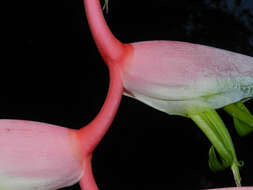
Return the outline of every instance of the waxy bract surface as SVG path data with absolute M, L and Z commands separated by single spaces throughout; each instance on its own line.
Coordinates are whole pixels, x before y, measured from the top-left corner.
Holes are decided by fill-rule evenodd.
M 240 54 L 206 46 L 181 42 L 165 41 L 151 41 L 149 42 L 140 42 L 132 44 L 133 50 L 128 62 L 124 66 L 122 74 L 124 85 L 127 90 L 126 94 L 142 101 L 160 110 L 171 114 L 186 115 L 189 110 L 193 106 L 200 107 L 210 107 L 216 109 L 253 96 L 253 58 Z
M 80 155 L 80 146 L 74 135 L 74 130 L 43 123 L 18 120 L 0 120 L 0 145 L 1 149 L 0 154 L 0 189 L 9 190 L 32 190 L 36 189 L 41 190 L 50 190 L 57 189 L 77 183 L 83 175 L 83 165 Z

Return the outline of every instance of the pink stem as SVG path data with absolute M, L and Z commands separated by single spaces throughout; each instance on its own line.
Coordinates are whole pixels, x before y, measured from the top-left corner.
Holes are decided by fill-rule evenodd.
M 78 133 L 79 133 L 79 136 L 81 144 L 83 148 L 84 153 L 87 155 L 91 154 L 95 148 L 101 140 L 107 131 L 111 124 L 115 116 L 119 106 L 123 92 L 123 87 L 120 75 L 120 72 L 116 64 L 115 66 L 111 66 L 109 69 L 110 73 L 110 83 L 108 93 L 105 102 L 97 116 L 85 127 L 81 128 Z
M 80 181 L 80 185 L 83 190 L 98 190 L 96 183 L 93 176 L 92 171 L 91 161 L 92 153 L 95 148 L 101 140 L 109 128 L 115 116 L 119 106 L 123 92 L 123 86 L 120 73 L 119 63 L 124 62 L 125 57 L 131 49 L 128 45 L 124 45 L 124 44 L 117 40 L 111 32 L 105 21 L 99 0 L 84 0 L 86 14 L 90 28 L 92 34 L 99 51 L 107 65 L 109 69 L 110 77 L 110 81 L 108 93 L 103 106 L 97 116 L 86 126 L 80 129 L 77 134 L 80 139 L 82 149 L 84 156 L 90 158 L 84 165 L 85 171 L 84 175 Z
M 125 48 L 124 44 L 117 40 L 110 30 L 104 18 L 103 14 L 99 0 L 84 0 L 85 10 L 86 10 L 86 14 L 90 28 L 92 34 L 99 51 L 104 59 L 108 61 L 107 64 L 109 63 L 109 64 L 114 61 L 119 61 L 124 54 L 124 50 Z
M 90 158 L 86 163 L 84 167 L 85 167 L 85 173 L 83 177 L 81 179 L 79 183 L 82 190 L 96 190 L 100 189 L 98 188 L 93 175 L 91 161 L 91 156 Z

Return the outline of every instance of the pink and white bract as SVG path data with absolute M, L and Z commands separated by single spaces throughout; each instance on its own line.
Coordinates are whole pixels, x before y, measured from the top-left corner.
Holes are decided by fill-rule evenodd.
M 128 62 L 122 67 L 122 77 L 125 89 L 131 93 L 125 93 L 128 95 L 146 103 L 160 110 L 170 114 L 187 115 L 193 106 L 200 108 L 210 107 L 216 109 L 241 100 L 249 98 L 253 96 L 253 58 L 243 55 L 215 48 L 199 45 L 181 42 L 167 41 L 153 41 L 149 42 L 140 42 L 131 44 L 133 50 Z
M 124 87 L 124 94 L 138 100 L 166 113 L 180 115 L 191 118 L 205 134 L 212 144 L 209 153 L 209 166 L 214 171 L 218 171 L 231 167 L 237 187 L 241 185 L 239 169 L 243 162 L 238 162 L 231 138 L 223 122 L 214 109 L 224 108 L 229 114 L 233 116 L 236 129 L 241 136 L 245 135 L 253 131 L 253 117 L 247 108 L 243 105 L 243 101 L 253 98 L 253 58 L 248 56 L 219 49 L 195 44 L 181 42 L 167 41 L 150 41 L 125 44 L 121 43 L 111 32 L 104 19 L 99 0 L 84 0 L 86 13 L 91 32 L 100 53 L 108 67 L 108 68 L 118 66 L 117 68 L 121 75 L 121 79 Z M 219 155 L 220 159 L 217 158 L 216 151 Z
M 234 117 L 235 125 L 240 135 L 245 135 L 253 130 L 253 117 L 242 102 L 251 99 L 253 95 L 253 58 L 247 56 L 205 46 L 181 42 L 159 41 L 154 41 L 123 44 L 115 38 L 105 22 L 99 0 L 84 0 L 85 9 L 90 28 L 98 49 L 109 69 L 110 79 L 108 94 L 99 114 L 86 126 L 79 130 L 75 130 L 49 124 L 29 121 L 13 120 L 0 120 L 0 189 L 23 190 L 53 190 L 72 185 L 80 180 L 80 185 L 83 190 L 94 190 L 98 189 L 92 174 L 91 160 L 93 151 L 108 129 L 117 111 L 123 93 L 167 113 L 185 116 L 192 119 L 206 135 L 213 145 L 209 153 L 209 162 L 210 168 L 217 171 L 231 166 L 237 186 L 241 186 L 239 171 L 240 164 L 237 160 L 232 141 L 222 121 L 214 109 L 223 107 L 230 114 Z M 221 157 L 221 162 L 217 159 L 215 149 Z
M 97 190 L 98 188 L 93 177 L 91 164 L 92 154 L 93 151 L 108 129 L 117 111 L 122 96 L 123 90 L 119 72 L 113 67 L 110 68 L 110 81 L 108 93 L 105 102 L 97 116 L 86 126 L 79 130 L 75 130 L 40 122 L 17 120 L 0 120 L 0 189 L 9 190 L 53 190 L 58 189 L 72 185 L 80 181 L 81 188 L 87 190 Z
M 0 185 L 0 189 L 15 189 L 19 190 L 36 189 L 58 189 L 65 186 L 70 186 L 79 181 L 84 174 L 84 168 L 87 167 L 82 157 L 82 151 L 80 142 L 76 137 L 76 131 L 65 128 L 43 123 L 18 120 L 0 120 L 0 145 L 1 149 L 0 154 L 0 166 L 1 170 L 0 175 L 1 182 Z

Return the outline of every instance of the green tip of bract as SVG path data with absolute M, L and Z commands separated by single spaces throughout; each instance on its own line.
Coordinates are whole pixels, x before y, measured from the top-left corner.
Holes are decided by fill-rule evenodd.
M 232 116 L 234 121 L 234 125 L 237 132 L 240 136 L 245 136 L 252 132 L 253 130 L 253 116 L 250 112 L 242 102 L 238 102 L 224 107 L 224 110 Z
M 109 0 L 103 0 L 105 1 L 103 6 L 103 10 L 105 10 L 108 15 L 109 9 Z
M 209 168 L 214 172 L 222 171 L 229 167 L 228 163 L 227 165 L 226 163 L 222 158 L 219 160 L 216 155 L 215 151 L 214 146 L 211 146 L 210 150 L 209 151 L 209 158 L 208 162 L 209 164 Z
M 220 118 L 216 111 L 211 108 L 207 108 L 203 110 L 198 111 L 198 110 L 192 108 L 189 113 L 189 116 L 198 126 L 205 134 L 208 138 L 212 144 L 212 145 L 209 151 L 209 159 L 208 161 L 210 169 L 215 172 L 223 170 L 230 167 L 233 173 L 235 182 L 237 186 L 241 186 L 241 179 L 239 171 L 239 168 L 243 166 L 243 162 L 238 162 L 232 141 L 232 140 L 224 124 Z M 235 128 L 237 132 L 240 136 L 244 136 L 252 132 L 253 132 L 253 116 L 250 112 L 242 102 L 237 102 L 224 107 L 224 110 L 233 117 Z M 216 156 L 216 152 L 218 153 Z
M 198 112 L 194 109 L 189 112 L 189 116 L 197 125 L 204 133 L 213 145 L 209 152 L 209 166 L 212 171 L 220 171 L 225 169 L 231 166 L 233 172 L 235 181 L 237 186 L 240 186 L 241 177 L 240 179 L 239 169 L 240 165 L 237 159 L 234 147 L 230 136 L 228 131 L 223 122 L 215 110 L 211 108 L 207 108 Z M 220 160 L 216 155 L 215 149 L 219 155 Z

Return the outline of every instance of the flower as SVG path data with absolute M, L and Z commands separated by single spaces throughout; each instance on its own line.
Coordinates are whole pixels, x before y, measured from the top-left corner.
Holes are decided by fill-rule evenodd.
M 57 189 L 77 183 L 83 175 L 84 167 L 80 152 L 80 146 L 74 134 L 74 130 L 43 123 L 29 121 L 15 120 L 0 120 L 0 145 L 1 149 L 0 154 L 0 189 L 31 190 L 35 189 L 48 190 Z
M 124 89 L 124 94 L 169 114 L 179 115 L 191 118 L 205 134 L 212 144 L 209 153 L 209 166 L 214 171 L 222 170 L 228 167 L 231 167 L 237 187 L 241 185 L 240 179 L 239 168 L 242 164 L 237 159 L 233 144 L 230 136 L 223 122 L 214 109 L 223 108 L 227 112 L 234 117 L 235 126 L 239 134 L 243 136 L 253 131 L 253 117 L 247 108 L 243 104 L 243 102 L 253 98 L 253 58 L 244 55 L 206 46 L 182 42 L 166 41 L 150 41 L 125 44 L 121 43 L 111 32 L 104 19 L 100 4 L 98 0 L 84 0 L 86 13 L 91 32 L 100 53 L 109 69 L 116 68 L 121 75 L 121 79 Z M 215 150 L 219 153 L 220 159 L 217 158 Z
M 187 116 L 193 107 L 200 109 L 210 108 L 217 109 L 242 100 L 253 98 L 253 58 L 243 55 L 215 48 L 183 42 L 165 41 L 151 41 L 149 42 L 140 42 L 131 44 L 133 49 L 131 55 L 122 67 L 122 78 L 124 86 L 126 90 L 125 94 L 141 101 L 161 111 L 171 114 Z
M 209 152 L 209 166 L 214 171 L 222 170 L 228 167 L 232 169 L 237 186 L 240 186 L 240 177 L 238 168 L 243 164 L 238 162 L 232 141 L 228 132 L 223 122 L 214 109 L 223 108 L 234 117 L 235 125 L 237 130 L 240 135 L 245 135 L 253 131 L 253 117 L 249 111 L 243 105 L 241 101 L 245 101 L 253 98 L 253 58 L 248 56 L 206 46 L 182 42 L 166 41 L 149 41 L 147 42 L 139 42 L 130 44 L 131 52 L 121 68 L 121 75 L 125 90 L 125 94 L 163 112 L 174 115 L 179 115 L 191 118 L 206 135 L 213 145 Z M 222 162 L 220 163 L 216 155 L 215 150 L 219 153 Z

